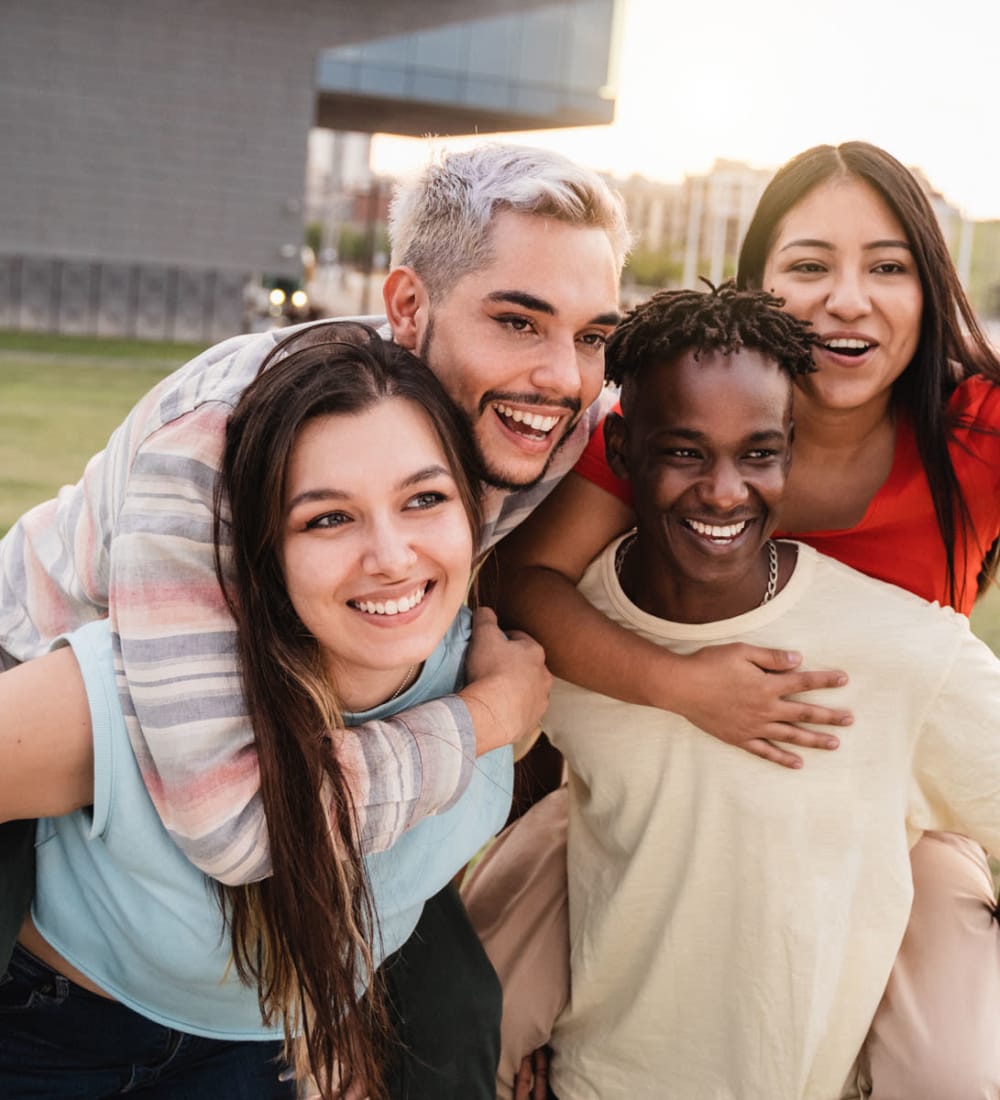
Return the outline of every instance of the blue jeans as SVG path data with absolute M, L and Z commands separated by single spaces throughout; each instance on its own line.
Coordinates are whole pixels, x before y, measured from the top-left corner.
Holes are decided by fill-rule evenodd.
M 17 945 L 6 971 L 0 978 L 0 1096 L 8 1100 L 94 1100 L 134 1093 L 148 1100 L 295 1100 L 294 1084 L 281 1081 L 280 1041 L 234 1042 L 204 1038 L 158 1025 L 123 1005 L 83 990 Z

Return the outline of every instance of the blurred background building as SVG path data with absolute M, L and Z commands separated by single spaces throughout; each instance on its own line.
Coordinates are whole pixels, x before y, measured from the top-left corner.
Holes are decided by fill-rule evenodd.
M 615 108 L 609 85 L 616 0 L 424 0 L 418 5 L 405 0 L 298 0 L 280 5 L 266 0 L 88 0 L 5 0 L 0 11 L 0 139 L 5 165 L 0 181 L 0 328 L 208 340 L 242 329 L 247 298 L 257 284 L 301 279 L 306 167 L 312 127 L 413 134 L 511 131 L 610 122 Z M 362 141 L 348 142 L 328 158 L 319 220 L 330 247 L 335 190 L 370 190 Z
M 0 328 L 209 342 L 235 332 L 305 316 L 376 312 L 387 257 L 386 214 L 393 181 L 371 173 L 372 134 L 425 135 L 492 134 L 611 123 L 623 0 L 369 0 L 298 0 L 281 6 L 259 0 L 88 0 L 5 0 L 0 6 L 0 135 L 5 161 L 0 183 Z M 710 170 L 669 184 L 636 177 L 613 181 L 625 198 L 637 242 L 622 284 L 626 305 L 661 287 L 695 285 L 700 274 L 717 283 L 734 274 L 740 241 L 771 170 L 719 158 Z M 1000 222 L 970 223 L 921 175 L 977 311 L 987 322 L 1000 316 Z M 670 141 L 668 121 L 656 140 Z M 293 308 L 294 291 L 309 297 Z

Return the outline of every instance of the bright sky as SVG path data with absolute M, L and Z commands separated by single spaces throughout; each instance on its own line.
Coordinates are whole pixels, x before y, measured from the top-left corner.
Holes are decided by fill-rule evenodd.
M 1000 217 L 1000 0 L 630 0 L 626 0 L 615 122 L 612 126 L 511 135 L 504 138 L 554 147 L 580 161 L 622 177 L 635 172 L 656 180 L 679 181 L 685 173 L 705 172 L 717 157 L 746 161 L 757 167 L 773 167 L 815 143 L 862 139 L 882 145 L 903 162 L 923 168 L 932 184 L 967 215 L 976 219 Z M 372 154 L 377 171 L 398 172 L 412 169 L 427 160 L 424 141 L 378 137 Z

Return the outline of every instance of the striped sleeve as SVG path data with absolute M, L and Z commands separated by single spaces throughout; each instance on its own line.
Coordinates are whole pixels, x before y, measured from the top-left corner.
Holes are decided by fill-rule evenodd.
M 230 884 L 253 881 L 268 874 L 269 860 L 256 754 L 237 664 L 234 626 L 216 579 L 213 552 L 213 493 L 229 407 L 213 401 L 162 427 L 136 454 L 112 549 L 110 571 L 110 602 L 119 689 L 132 742 L 147 787 L 166 828 L 188 857 L 208 874 Z M 444 809 L 464 790 L 475 753 L 474 730 L 464 703 L 456 698 L 430 703 L 390 719 L 341 732 L 339 744 L 351 779 L 363 845 L 368 852 L 386 848 L 421 817 Z
M 203 872 L 233 884 L 264 878 L 269 870 L 266 824 L 260 799 L 257 760 L 236 663 L 233 627 L 216 580 L 212 541 L 213 496 L 226 418 L 275 340 L 270 335 L 235 338 L 207 351 L 152 390 L 89 465 L 82 480 L 23 517 L 0 543 L 0 641 L 12 659 L 24 660 L 44 652 L 54 638 L 109 613 L 112 620 L 118 688 L 133 747 L 157 810 L 180 848 Z M 353 783 L 363 848 L 372 852 L 389 846 L 422 816 L 448 808 L 467 784 L 476 747 L 471 719 L 462 701 L 454 696 L 340 734 L 340 748 Z

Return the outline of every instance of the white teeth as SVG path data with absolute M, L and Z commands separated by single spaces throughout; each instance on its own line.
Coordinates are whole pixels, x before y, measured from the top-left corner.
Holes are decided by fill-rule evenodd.
M 395 600 L 379 601 L 349 601 L 354 606 L 365 613 L 392 616 L 407 612 L 421 603 L 426 593 L 427 587 L 426 583 L 408 595 Z
M 825 342 L 824 346 L 832 350 L 842 349 L 847 350 L 859 350 L 866 349 L 871 346 L 869 342 L 863 340 L 846 338 L 839 338 L 830 340 Z
M 711 525 L 692 519 L 687 521 L 691 529 L 697 533 L 720 541 L 729 540 L 738 536 L 747 526 L 749 521 L 743 521 L 737 524 L 723 525 Z
M 560 417 L 545 416 L 514 409 L 505 405 L 497 404 L 493 406 L 501 415 L 511 419 L 518 423 L 523 423 L 535 430 L 547 433 L 559 422 Z

